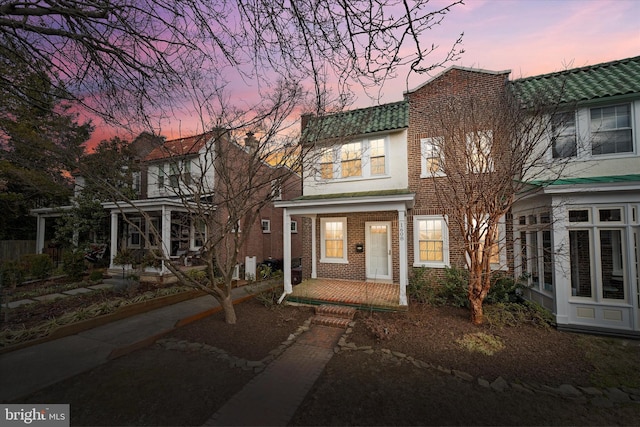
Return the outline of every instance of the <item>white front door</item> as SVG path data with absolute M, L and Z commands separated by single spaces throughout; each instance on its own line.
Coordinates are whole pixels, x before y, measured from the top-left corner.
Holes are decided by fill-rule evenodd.
M 391 239 L 391 222 L 386 221 L 382 222 L 379 221 L 375 222 L 365 222 L 365 241 L 366 267 L 367 279 L 376 280 L 376 279 L 385 280 L 392 280 L 392 274 Z

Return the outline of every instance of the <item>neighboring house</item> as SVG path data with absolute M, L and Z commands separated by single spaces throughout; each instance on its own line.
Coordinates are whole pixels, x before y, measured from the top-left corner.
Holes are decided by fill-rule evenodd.
M 511 90 L 526 103 L 527 97 L 550 88 L 567 87 L 560 102 L 566 125 L 555 134 L 554 149 L 547 154 L 550 166 L 555 158 L 574 157 L 559 180 L 531 182 L 541 188 L 517 204 L 498 229 L 502 243 L 492 259 L 492 268 L 527 275 L 531 288 L 526 295 L 553 311 L 560 327 L 590 328 L 635 334 L 640 332 L 640 284 L 638 278 L 640 243 L 640 144 L 636 128 L 640 123 L 640 57 L 557 73 L 509 81 L 509 71 L 494 72 L 453 66 L 416 89 L 405 93 L 404 101 L 319 117 L 303 117 L 303 145 L 313 148 L 314 160 L 304 164 L 302 197 L 275 203 L 284 210 L 285 222 L 291 215 L 304 216 L 303 277 L 397 283 L 399 305 L 407 305 L 406 287 L 413 267 L 441 268 L 464 265 L 461 239 L 447 221 L 448 211 L 440 208 L 429 180 L 440 179 L 434 171 L 433 138 L 441 137 L 434 122 L 448 98 L 462 95 L 490 99 Z M 291 292 L 291 278 L 288 272 L 288 237 L 285 232 L 285 291 Z
M 122 274 L 122 266 L 113 261 L 116 254 L 125 249 L 133 253 L 137 260 L 141 260 L 148 251 L 162 248 L 165 254 L 182 264 L 187 264 L 201 253 L 204 238 L 220 231 L 207 229 L 207 224 L 202 221 L 203 216 L 193 214 L 201 208 L 214 215 L 223 216 L 227 214 L 217 205 L 216 192 L 223 193 L 218 187 L 223 180 L 216 176 L 216 162 L 229 161 L 249 162 L 247 158 L 250 147 L 239 145 L 223 133 L 214 131 L 203 134 L 167 141 L 147 151 L 140 168 L 143 174 L 138 181 L 141 185 L 138 199 L 106 202 L 101 205 L 110 213 L 110 274 Z M 272 260 L 282 260 L 283 222 L 282 211 L 273 207 L 273 203 L 259 203 L 260 208 L 251 231 L 252 235 L 241 249 L 236 259 L 242 260 L 249 259 L 253 266 L 250 273 L 254 275 L 256 263 Z M 288 177 L 271 186 L 256 191 L 253 197 L 268 201 L 273 193 L 276 200 L 282 197 L 296 197 L 300 192 L 299 178 L 296 174 L 284 172 L 273 176 Z M 289 227 L 294 227 L 292 243 L 294 257 L 300 257 L 300 240 L 297 233 L 297 223 L 295 217 Z M 160 268 L 148 268 L 147 275 L 150 280 L 154 276 L 170 276 L 169 270 L 164 266 Z M 235 173 L 242 174 L 247 171 L 242 167 L 237 167 Z M 227 151 L 224 160 L 220 154 L 223 145 Z M 210 221 L 210 225 L 225 222 L 226 217 L 219 221 Z M 265 164 L 263 169 L 275 170 L 275 167 Z M 241 229 L 248 229 L 247 224 L 242 223 Z
M 530 287 L 526 296 L 554 312 L 559 328 L 610 331 L 618 333 L 640 334 L 640 113 L 640 56 L 627 59 L 517 80 L 511 82 L 518 96 L 525 100 L 538 90 L 553 93 L 559 86 L 564 88 L 558 122 L 563 124 L 555 132 L 552 149 L 547 153 L 549 163 L 567 161 L 561 178 L 550 176 L 535 182 L 539 190 L 513 207 L 515 272 L 527 274 Z

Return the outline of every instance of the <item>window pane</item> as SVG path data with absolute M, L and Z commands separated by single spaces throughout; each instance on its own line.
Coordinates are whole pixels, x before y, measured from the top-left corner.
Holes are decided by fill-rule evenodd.
M 527 244 L 526 239 L 526 232 L 522 231 L 520 234 L 521 256 L 521 271 L 526 272 L 528 271 Z
M 342 161 L 342 177 L 361 176 L 361 160 L 351 160 L 349 161 Z
M 570 210 L 569 213 L 569 222 L 588 222 L 589 220 L 589 211 L 587 210 Z
M 538 243 L 537 232 L 529 232 L 528 238 L 530 253 L 531 253 L 530 260 L 530 268 L 529 272 L 531 276 L 532 283 L 538 288 L 540 281 L 539 275 L 538 256 Z
M 551 231 L 542 231 L 543 243 L 543 266 L 544 290 L 549 291 L 553 290 L 552 252 L 551 239 Z
M 553 158 L 561 158 L 572 157 L 577 155 L 575 116 L 574 112 L 558 113 L 553 117 L 552 127 L 553 139 L 552 148 Z
M 419 245 L 420 249 L 420 261 L 430 261 L 439 262 L 443 261 L 443 242 L 427 241 L 421 241 Z
M 383 157 L 372 157 L 371 160 L 371 174 L 374 175 L 380 175 L 385 173 L 385 158 Z
M 589 250 L 590 246 L 589 237 L 589 232 L 586 230 L 572 230 L 569 232 L 570 242 L 570 259 L 571 279 L 572 295 L 580 297 L 592 297 L 591 266 Z
M 325 244 L 326 253 L 325 256 L 329 258 L 343 258 L 343 240 L 327 240 Z
M 599 212 L 599 218 L 601 222 L 620 222 L 621 220 L 621 210 L 619 209 L 600 209 Z
M 371 140 L 370 143 L 370 157 L 374 157 L 385 156 L 384 141 L 383 139 L 378 139 L 376 140 Z
M 600 252 L 602 276 L 603 298 L 625 300 L 624 271 L 624 261 L 622 249 L 622 235 L 621 230 L 600 230 Z

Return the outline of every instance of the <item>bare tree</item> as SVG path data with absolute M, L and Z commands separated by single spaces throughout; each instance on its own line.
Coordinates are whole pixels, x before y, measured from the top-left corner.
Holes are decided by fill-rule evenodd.
M 441 209 L 446 213 L 449 227 L 456 231 L 450 244 L 462 256 L 456 263 L 466 265 L 469 273 L 468 295 L 472 322 L 480 325 L 483 321 L 483 303 L 492 285 L 492 269 L 507 267 L 508 261 L 504 255 L 509 244 L 510 235 L 504 229 L 511 209 L 515 202 L 535 189 L 530 183 L 543 174 L 547 178 L 560 175 L 566 166 L 566 159 L 551 159 L 550 153 L 554 140 L 553 135 L 558 133 L 560 104 L 533 94 L 525 105 L 502 75 L 493 86 L 477 79 L 478 73 L 458 72 L 457 90 L 416 112 L 428 118 L 429 125 L 421 142 L 425 165 L 432 178 L 428 182 Z
M 122 124 L 140 123 L 157 128 L 165 118 L 189 112 L 214 139 L 197 165 L 199 172 L 176 170 L 175 178 L 183 180 L 173 195 L 190 219 L 206 226 L 202 247 L 208 273 L 202 282 L 183 275 L 173 261 L 165 244 L 156 256 L 185 282 L 210 292 L 223 304 L 229 323 L 236 320 L 230 300 L 232 269 L 261 207 L 273 198 L 272 186 L 284 186 L 304 154 L 299 152 L 293 117 L 301 112 L 322 113 L 339 110 L 352 101 L 354 84 L 378 95 L 383 83 L 405 67 L 411 72 L 426 72 L 459 57 L 461 38 L 457 38 L 437 59 L 433 59 L 438 44 L 426 41 L 429 31 L 441 24 L 451 8 L 464 2 L 458 1 L 434 6 L 427 0 L 366 0 L 351 2 L 328 0 L 276 1 L 188 0 L 178 2 L 159 0 L 120 0 L 115 2 L 9 1 L 0 4 L 0 59 L 11 58 L 27 68 L 33 63 L 49 72 L 54 82 L 74 100 L 108 120 Z M 127 211 L 150 219 L 126 193 L 105 181 L 113 202 Z M 29 100 L 11 76 L 3 76 L 0 88 Z M 242 97 L 233 90 L 250 88 L 256 96 Z M 248 133 L 253 134 L 247 147 L 242 140 Z M 205 179 L 213 170 L 215 185 Z M 9 53 L 14 51 L 22 53 L 15 60 Z M 131 227 L 140 227 L 140 222 L 128 221 Z M 216 282 L 216 269 L 224 280 Z M 91 171 L 84 172 L 85 178 L 91 179 Z
M 237 1 L 231 0 L 186 0 L 178 2 L 161 0 L 77 1 L 7 1 L 0 3 L 0 60 L 14 62 L 35 72 L 45 69 L 61 92 L 106 119 L 122 124 L 141 120 L 149 126 L 191 102 L 189 89 L 194 81 L 215 81 L 218 88 L 241 80 L 260 90 L 270 90 L 274 76 L 297 82 L 305 82 L 313 87 L 316 110 L 321 111 L 336 100 L 343 105 L 351 100 L 351 86 L 354 82 L 377 90 L 387 78 L 394 77 L 399 67 L 408 66 L 411 71 L 425 72 L 459 56 L 459 39 L 437 60 L 431 60 L 438 44 L 426 41 L 428 31 L 439 25 L 452 8 L 463 1 L 456 1 L 440 6 L 430 6 L 428 0 L 404 1 L 365 0 L 354 2 L 312 0 L 275 2 L 268 0 Z M 12 75 L 3 75 L 0 84 L 1 90 L 37 102 Z M 331 98 L 329 90 L 330 79 L 338 79 L 337 95 Z

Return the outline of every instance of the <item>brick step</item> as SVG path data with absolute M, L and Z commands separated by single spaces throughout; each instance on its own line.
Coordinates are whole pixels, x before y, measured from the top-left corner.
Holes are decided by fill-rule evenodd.
M 332 305 L 320 305 L 315 308 L 316 315 L 327 317 L 331 317 L 342 318 L 352 320 L 354 317 L 357 310 L 352 307 Z
M 350 319 L 335 317 L 317 315 L 312 318 L 310 323 L 320 325 L 340 328 L 347 328 L 351 321 Z

